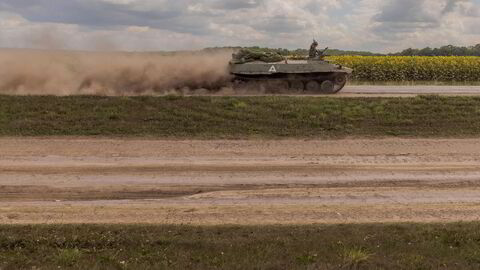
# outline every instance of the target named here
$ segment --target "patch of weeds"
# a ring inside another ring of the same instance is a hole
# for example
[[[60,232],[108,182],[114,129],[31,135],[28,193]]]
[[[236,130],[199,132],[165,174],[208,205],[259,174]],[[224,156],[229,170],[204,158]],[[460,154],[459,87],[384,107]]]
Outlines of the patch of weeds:
[[[60,249],[56,257],[56,261],[60,266],[69,267],[74,266],[80,261],[82,254],[82,253],[79,249],[74,248],[74,249]]]
[[[108,119],[113,121],[120,120],[120,117],[118,115],[112,114],[108,117]]]
[[[464,256],[466,261],[473,263],[480,264],[480,250],[479,250],[473,249],[475,250],[471,250],[467,251],[465,255]]]
[[[304,265],[308,265],[316,263],[318,255],[316,254],[306,254],[296,257],[296,260],[299,264]]]
[[[450,248],[457,248],[461,246],[463,244],[468,242],[468,239],[465,239],[465,236],[457,232],[451,231],[444,231],[443,233],[439,235],[438,240],[444,245],[445,245]]]
[[[402,255],[400,260],[400,264],[409,269],[416,269],[420,270],[421,269],[425,269],[429,268],[424,256],[417,254],[404,254],[406,255]]]
[[[364,249],[360,248],[344,248],[342,256],[342,261],[343,259],[344,266],[350,269],[360,269],[361,265],[365,264],[373,255]]]
[[[234,104],[232,104],[235,109],[243,109],[248,107],[248,104],[246,102],[239,100],[237,100],[232,103]]]
[[[125,266],[125,261],[117,261],[113,256],[107,255],[97,255],[95,261],[95,268],[98,269],[123,269]]]

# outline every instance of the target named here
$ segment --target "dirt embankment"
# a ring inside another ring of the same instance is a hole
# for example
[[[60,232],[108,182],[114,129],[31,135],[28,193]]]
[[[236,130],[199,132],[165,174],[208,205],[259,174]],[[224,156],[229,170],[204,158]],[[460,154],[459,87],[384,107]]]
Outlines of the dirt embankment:
[[[264,141],[174,141],[142,140],[25,138],[21,139],[0,139],[0,223],[136,223],[247,224],[342,223],[416,221],[426,222],[476,220],[480,219],[480,141],[475,139],[449,140],[427,139],[397,139],[308,141],[298,140]]]

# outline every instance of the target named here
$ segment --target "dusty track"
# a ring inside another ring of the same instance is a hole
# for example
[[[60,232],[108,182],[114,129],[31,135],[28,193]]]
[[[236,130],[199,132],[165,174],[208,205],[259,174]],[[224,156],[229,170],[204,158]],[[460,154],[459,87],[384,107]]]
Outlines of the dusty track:
[[[385,86],[377,85],[373,86],[369,85],[361,86],[363,85],[349,85],[340,93],[345,94],[369,95],[373,94],[382,95],[406,95],[429,94],[452,95],[480,95],[480,86],[454,86],[426,85],[404,86],[387,85]]]
[[[426,222],[472,220],[480,219],[480,139],[452,140],[394,139],[365,140],[311,141],[290,140],[280,141],[182,141],[87,139],[78,138],[56,139],[49,138],[15,139],[0,139],[0,223],[138,223],[241,224],[342,223],[416,221]]]
[[[358,85],[347,85],[342,91],[337,94],[325,96],[341,98],[346,97],[409,97],[421,95],[463,96],[480,96],[480,85],[463,86],[443,85]],[[258,88],[250,89],[238,89],[234,90],[229,88],[225,88],[217,92],[211,92],[204,90],[199,90],[186,93],[182,93],[188,96],[192,95],[195,96],[264,96],[276,95],[295,96],[323,96],[321,95],[304,92],[291,92],[287,90],[269,89],[262,89]]]
[[[456,96],[476,96],[480,95],[480,86],[478,85],[467,86],[417,85],[408,86],[394,85],[347,85],[340,93],[333,95],[329,95],[329,97],[407,97],[421,95],[433,95]],[[257,89],[252,89],[244,90],[240,89],[234,92],[234,91],[225,90],[213,95],[251,96],[259,96],[266,95],[265,92],[277,92],[275,91],[260,91]],[[306,93],[301,94],[284,92],[279,94],[293,96],[319,96]],[[202,95],[206,93],[201,93],[198,95]]]

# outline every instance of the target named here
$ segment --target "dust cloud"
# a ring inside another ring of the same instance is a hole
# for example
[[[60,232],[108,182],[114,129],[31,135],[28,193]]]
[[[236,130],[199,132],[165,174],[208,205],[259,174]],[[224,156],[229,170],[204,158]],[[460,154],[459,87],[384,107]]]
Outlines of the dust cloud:
[[[15,95],[106,95],[110,96],[147,95],[161,95],[173,93],[190,94],[197,92],[225,89],[231,79],[228,71],[228,62],[231,56],[232,51],[211,51],[164,53],[83,52],[13,49],[12,49],[0,49],[0,94]]]

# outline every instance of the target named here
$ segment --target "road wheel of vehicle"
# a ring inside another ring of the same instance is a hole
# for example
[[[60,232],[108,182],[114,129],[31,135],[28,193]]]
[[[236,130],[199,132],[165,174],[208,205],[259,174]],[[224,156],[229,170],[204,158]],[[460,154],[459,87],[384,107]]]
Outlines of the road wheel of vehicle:
[[[335,84],[338,85],[344,85],[346,82],[347,78],[345,74],[340,74],[335,77]]]
[[[275,94],[284,92],[288,90],[288,83],[287,81],[279,80],[268,80],[270,81],[262,82],[263,86],[264,84],[264,89],[262,89],[266,92],[264,93]]]
[[[277,87],[278,85],[278,90],[283,93],[287,92],[289,89],[289,84],[288,80],[282,80],[278,82]]]
[[[305,89],[309,92],[317,92],[320,88],[320,86],[318,82],[314,80],[313,80],[306,82]]]
[[[255,81],[242,81],[237,89],[244,90],[256,90],[258,87],[258,83]]]
[[[303,82],[299,80],[294,80],[296,81],[290,81],[290,89],[293,91],[303,91],[305,88],[305,86]]]
[[[248,82],[240,80],[236,80],[232,82],[232,88],[235,89],[243,89],[247,87],[248,83]]]
[[[321,92],[324,93],[329,94],[334,93],[335,84],[331,81],[329,80],[325,80],[327,81],[323,81],[320,87],[321,88]]]

